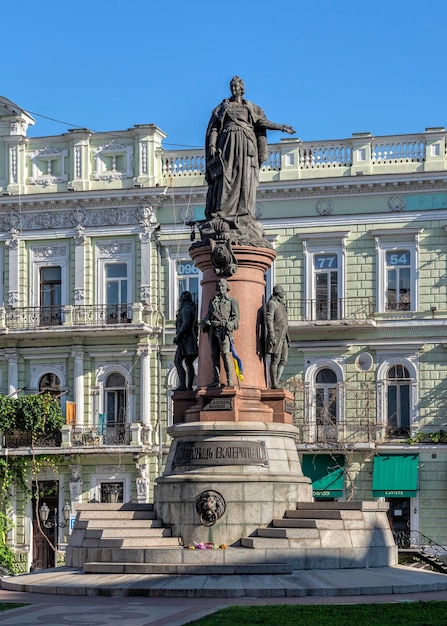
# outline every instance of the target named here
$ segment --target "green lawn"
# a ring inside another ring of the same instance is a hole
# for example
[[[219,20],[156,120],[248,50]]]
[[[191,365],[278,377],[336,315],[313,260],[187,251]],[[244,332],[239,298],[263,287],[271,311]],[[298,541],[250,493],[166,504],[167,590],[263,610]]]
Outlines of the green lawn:
[[[9,610],[10,609],[26,606],[26,604],[22,603],[14,603],[0,602],[0,612]],[[1,624],[1,619],[0,622]]]
[[[356,626],[363,624],[370,626],[382,626],[386,624],[409,626],[441,626],[447,624],[447,602],[441,601],[432,601],[428,602],[399,602],[388,604],[330,605],[279,605],[230,607],[198,620],[189,623],[188,625],[213,626],[253,626],[257,625],[274,626],[286,626],[295,624],[303,626]]]

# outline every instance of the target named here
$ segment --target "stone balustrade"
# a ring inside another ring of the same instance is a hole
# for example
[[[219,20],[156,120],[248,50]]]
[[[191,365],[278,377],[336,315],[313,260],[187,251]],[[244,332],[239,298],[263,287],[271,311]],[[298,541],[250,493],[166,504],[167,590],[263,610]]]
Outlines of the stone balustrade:
[[[120,132],[121,142],[110,142],[109,136],[103,133],[89,134],[80,148],[73,133],[63,140],[59,137],[46,137],[44,147],[41,138],[30,138],[17,163],[17,179],[0,188],[1,195],[6,196],[89,190],[142,188],[168,185],[173,187],[205,185],[205,153],[202,147],[171,150],[164,149],[161,144],[164,134],[154,126],[148,125],[143,133],[134,129]],[[446,145],[446,128],[434,127],[417,134],[374,136],[371,132],[355,133],[349,138],[337,140],[302,141],[297,138],[284,138],[278,143],[268,144],[268,159],[261,165],[260,182],[268,182],[319,178],[443,171],[447,170]],[[52,161],[65,160],[71,175],[58,178],[47,174],[47,162],[50,157]],[[11,155],[1,152],[7,148],[0,143],[0,159],[9,162]],[[30,167],[40,171],[42,175],[29,176]],[[51,150],[52,140],[57,140],[58,150]],[[96,162],[95,170],[86,164]],[[145,158],[135,159],[134,154],[140,154]],[[86,163],[83,167],[76,167],[78,162]],[[151,135],[155,141],[148,140]]]

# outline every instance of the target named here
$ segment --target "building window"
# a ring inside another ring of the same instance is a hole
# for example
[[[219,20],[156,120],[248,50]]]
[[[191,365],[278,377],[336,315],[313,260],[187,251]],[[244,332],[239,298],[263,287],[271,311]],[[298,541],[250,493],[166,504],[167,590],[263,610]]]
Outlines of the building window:
[[[132,317],[132,307],[134,292],[134,247],[133,242],[125,240],[118,240],[114,241],[99,241],[96,245],[96,266],[97,274],[96,301],[99,306],[99,313],[104,316],[107,323],[123,323],[130,322]]]
[[[199,304],[199,269],[193,264],[192,260],[188,261],[181,260],[176,262],[177,284],[177,293],[179,297],[183,291],[188,291],[191,293],[193,301],[198,308]]]
[[[346,255],[346,242],[349,232],[344,231],[320,234],[304,234],[299,236],[303,241],[303,248],[305,260],[305,278],[304,306],[300,307],[302,318],[309,321],[316,320],[341,320],[346,316],[345,305],[345,277]]]
[[[340,319],[338,291],[338,255],[334,253],[329,254],[315,254],[314,259],[315,300],[315,319],[320,320]]]
[[[401,250],[386,251],[386,311],[406,311],[410,310],[411,304],[411,254],[410,250],[399,249]]]
[[[201,292],[201,281],[202,273],[194,264],[188,254],[189,245],[182,243],[174,249],[169,246],[165,248],[166,257],[168,262],[168,299],[166,303],[167,307],[167,318],[172,320],[176,318],[179,302],[180,294],[184,291],[189,291],[192,295],[193,299],[199,310],[200,306]]]
[[[419,237],[424,228],[403,228],[401,229],[389,229],[369,231],[375,237],[377,254],[377,281],[376,310],[381,313],[400,311],[418,311],[418,263]]]
[[[411,384],[410,375],[407,368],[402,365],[394,365],[387,371],[387,429],[389,436],[409,436],[410,432],[410,394]]]
[[[60,380],[58,376],[53,373],[47,373],[40,379],[38,389],[40,393],[50,393],[54,397],[58,398],[61,394],[61,389]]]
[[[125,323],[131,320],[131,305],[128,301],[128,271],[126,263],[114,263],[112,264],[106,264],[105,269],[106,293],[106,303],[107,307],[106,314],[106,321],[109,323]]]
[[[319,370],[316,375],[315,384],[315,398],[316,414],[317,436],[317,441],[321,442],[337,440],[338,395],[337,391],[338,387],[337,382],[337,377],[334,371],[328,368],[324,368]]]
[[[40,324],[46,326],[62,324],[61,313],[61,289],[62,285],[61,274],[61,266],[40,267]]]
[[[118,424],[124,424],[126,420],[126,398],[125,381],[124,376],[118,373],[114,373],[107,376],[104,392],[104,401],[106,422],[106,426],[114,426]]]

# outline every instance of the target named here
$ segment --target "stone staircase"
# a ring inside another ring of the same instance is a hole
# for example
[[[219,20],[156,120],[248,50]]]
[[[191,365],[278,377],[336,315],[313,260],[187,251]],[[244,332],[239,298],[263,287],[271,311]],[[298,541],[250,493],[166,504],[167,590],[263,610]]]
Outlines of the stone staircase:
[[[249,557],[254,550],[241,548],[222,550],[190,550],[183,547],[180,537],[172,537],[171,529],[162,525],[156,517],[153,504],[105,504],[95,503],[78,505],[76,521],[66,551],[66,565],[70,567],[83,568],[85,573],[116,574],[240,574],[286,574],[292,571],[290,564],[253,562]]]
[[[241,545],[245,547],[265,551],[267,557],[275,552],[283,551],[283,558],[293,565],[294,569],[342,569],[364,567],[383,567],[397,564],[397,549],[389,525],[386,512],[389,505],[375,502],[318,502],[297,503],[297,510],[287,510],[282,519],[274,519],[268,527],[257,529],[253,536],[242,538]]]
[[[387,505],[375,502],[310,502],[298,504],[296,509],[286,511],[283,518],[273,520],[268,527],[259,528],[251,537],[242,537],[238,543],[226,549],[206,550],[191,550],[182,546],[180,537],[172,537],[170,528],[163,526],[157,518],[152,504],[79,504],[75,525],[67,547],[66,566],[83,568],[86,573],[117,574],[287,574],[296,569],[340,569],[374,567],[386,567],[397,564],[397,550],[386,516]]]

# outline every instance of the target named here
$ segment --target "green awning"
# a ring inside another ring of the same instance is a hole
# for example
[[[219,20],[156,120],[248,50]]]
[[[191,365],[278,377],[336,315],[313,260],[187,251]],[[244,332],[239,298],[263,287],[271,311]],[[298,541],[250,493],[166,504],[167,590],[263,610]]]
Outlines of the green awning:
[[[312,483],[313,497],[317,499],[332,498],[338,498],[343,496],[344,474],[344,456],[339,454],[335,455],[320,454],[303,455],[302,468],[303,474],[311,479]]]
[[[387,498],[414,497],[417,495],[418,483],[418,454],[411,454],[409,455],[381,455],[374,458],[373,480],[372,487],[374,497],[389,497]]]

